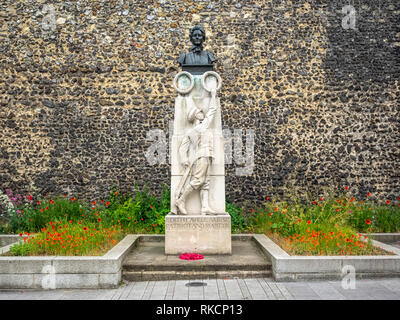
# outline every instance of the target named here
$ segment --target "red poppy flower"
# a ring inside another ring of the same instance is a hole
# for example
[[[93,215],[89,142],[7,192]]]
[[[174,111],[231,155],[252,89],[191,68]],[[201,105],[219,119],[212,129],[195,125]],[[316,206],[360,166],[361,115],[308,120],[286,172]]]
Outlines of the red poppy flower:
[[[390,204],[390,200],[387,200],[386,203],[389,204]]]
[[[368,197],[371,195],[369,191],[366,195]]]
[[[269,198],[271,197],[266,197],[267,200],[271,199]]]
[[[32,195],[27,195],[27,198],[30,202],[33,198]]]
[[[365,222],[367,223],[365,224],[369,224],[367,225],[371,224],[371,220],[369,219],[368,218]]]
[[[110,205],[110,202],[106,202],[106,206]]]
[[[96,219],[98,220],[99,223],[101,220],[101,218]]]
[[[348,190],[348,187],[346,185],[345,190]]]
[[[311,224],[311,220],[309,220],[308,219],[307,224]]]
[[[323,198],[322,197],[318,200],[323,201]]]
[[[252,214],[254,210],[253,209],[249,210],[251,211]]]
[[[181,254],[179,258],[183,260],[199,260],[204,258],[204,256],[200,254],[192,253],[183,253],[185,254]]]
[[[74,201],[77,199],[73,197],[69,200]]]
[[[39,201],[37,201],[37,204],[40,205],[42,203]]]

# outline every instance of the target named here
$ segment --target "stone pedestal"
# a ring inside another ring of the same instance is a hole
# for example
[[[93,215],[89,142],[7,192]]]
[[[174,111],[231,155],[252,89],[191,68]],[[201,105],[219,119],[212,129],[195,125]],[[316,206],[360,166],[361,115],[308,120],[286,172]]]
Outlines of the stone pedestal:
[[[185,216],[169,214],[165,219],[165,254],[172,254],[193,253],[208,254],[231,254],[231,218],[229,214],[219,215],[214,216],[196,215]]]

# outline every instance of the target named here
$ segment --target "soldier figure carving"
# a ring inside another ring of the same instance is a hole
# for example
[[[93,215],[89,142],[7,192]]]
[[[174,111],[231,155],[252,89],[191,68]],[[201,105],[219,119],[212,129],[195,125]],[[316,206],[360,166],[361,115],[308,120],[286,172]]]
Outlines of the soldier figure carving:
[[[216,96],[216,92],[221,86],[222,81],[219,75],[213,71],[213,64],[216,60],[211,52],[203,50],[203,44],[206,38],[204,28],[200,26],[195,26],[190,31],[190,39],[193,45],[189,53],[181,54],[177,61],[183,69],[174,80],[174,86],[180,94],[177,99],[174,128],[174,134],[179,140],[173,149],[178,153],[177,161],[172,163],[173,169],[179,167],[183,174],[180,170],[178,186],[172,190],[171,201],[171,213],[176,214],[196,214],[207,215],[226,214],[224,204],[214,209],[210,199],[210,184],[214,183],[210,180],[210,172],[214,171],[214,181],[218,175],[224,180],[223,165],[215,169],[221,155],[216,157],[215,152],[222,152],[223,159],[223,149],[221,145],[222,132],[219,100]],[[197,189],[200,197],[200,207],[193,212],[188,212],[187,201]],[[217,140],[217,148],[213,147]]]

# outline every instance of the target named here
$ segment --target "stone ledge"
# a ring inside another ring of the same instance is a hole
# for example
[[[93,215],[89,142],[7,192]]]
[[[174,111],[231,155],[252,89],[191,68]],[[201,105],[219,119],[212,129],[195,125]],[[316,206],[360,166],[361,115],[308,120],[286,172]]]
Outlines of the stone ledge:
[[[123,239],[103,256],[62,256],[18,257],[0,256],[0,288],[4,289],[19,288],[41,288],[45,289],[66,288],[108,288],[117,287],[121,279],[122,267],[122,262],[126,255],[137,243],[140,235],[128,235]]]

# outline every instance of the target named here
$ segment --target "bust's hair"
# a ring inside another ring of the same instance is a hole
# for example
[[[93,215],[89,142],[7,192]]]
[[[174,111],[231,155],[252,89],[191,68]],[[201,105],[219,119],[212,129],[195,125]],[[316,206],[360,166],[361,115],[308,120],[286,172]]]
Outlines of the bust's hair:
[[[194,26],[194,27],[190,29],[190,39],[192,39],[192,34],[193,36],[194,31],[198,30],[202,32],[204,41],[206,38],[205,34],[205,30],[204,30],[203,26],[199,25],[198,25]]]

